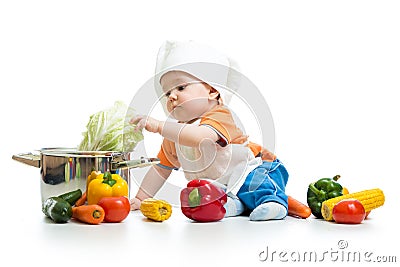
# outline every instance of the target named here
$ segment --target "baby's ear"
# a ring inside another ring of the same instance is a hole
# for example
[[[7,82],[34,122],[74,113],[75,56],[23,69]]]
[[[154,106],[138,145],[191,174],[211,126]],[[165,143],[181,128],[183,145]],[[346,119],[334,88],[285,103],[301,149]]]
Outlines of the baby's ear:
[[[219,100],[220,96],[220,94],[217,90],[210,86],[209,99],[212,100]]]

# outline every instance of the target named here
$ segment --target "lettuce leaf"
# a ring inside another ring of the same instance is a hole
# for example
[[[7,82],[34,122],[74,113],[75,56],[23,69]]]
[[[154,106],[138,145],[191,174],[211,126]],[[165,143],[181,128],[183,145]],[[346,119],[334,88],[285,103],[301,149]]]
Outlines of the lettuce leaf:
[[[132,108],[128,107],[121,101],[116,101],[113,107],[98,112],[90,116],[89,121],[86,126],[86,130],[83,134],[83,139],[78,146],[78,151],[113,151],[128,152],[133,151],[138,142],[143,141],[143,134],[134,130],[134,125],[130,124],[129,121],[134,115],[134,111]]]

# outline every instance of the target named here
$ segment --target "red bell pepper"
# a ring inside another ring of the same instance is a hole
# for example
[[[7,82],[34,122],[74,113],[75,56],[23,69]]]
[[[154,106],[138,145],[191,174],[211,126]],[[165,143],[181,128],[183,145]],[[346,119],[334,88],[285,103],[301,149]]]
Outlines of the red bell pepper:
[[[190,219],[200,222],[209,222],[218,221],[225,217],[226,211],[224,205],[227,201],[227,196],[225,192],[219,187],[218,187],[206,180],[196,179],[198,180],[193,180],[188,183],[186,188],[182,189],[180,194],[181,208],[184,215]]]

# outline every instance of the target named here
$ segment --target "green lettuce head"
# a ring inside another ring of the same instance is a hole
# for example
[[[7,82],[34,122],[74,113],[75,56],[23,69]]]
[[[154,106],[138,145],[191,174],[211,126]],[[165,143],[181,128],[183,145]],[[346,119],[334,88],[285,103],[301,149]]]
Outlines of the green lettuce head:
[[[89,121],[86,126],[87,130],[83,134],[83,139],[78,147],[78,151],[115,151],[128,152],[133,151],[135,147],[143,138],[142,132],[135,131],[134,126],[128,122],[134,115],[134,110],[126,105],[121,101],[116,101],[113,107],[96,113],[90,116]]]

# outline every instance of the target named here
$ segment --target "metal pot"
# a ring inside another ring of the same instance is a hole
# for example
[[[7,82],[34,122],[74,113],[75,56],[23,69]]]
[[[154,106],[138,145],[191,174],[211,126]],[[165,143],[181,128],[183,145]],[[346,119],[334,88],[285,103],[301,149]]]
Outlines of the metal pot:
[[[39,153],[25,153],[13,155],[12,159],[40,169],[41,179],[41,198],[43,203],[49,197],[58,195],[81,188],[83,193],[86,189],[86,183],[88,175],[94,170],[104,172],[108,171],[112,173],[118,173],[126,180],[130,190],[130,168],[144,167],[159,163],[158,158],[149,158],[131,159],[131,152],[95,151],[77,151],[76,149],[62,148],[46,148],[36,151]]]

